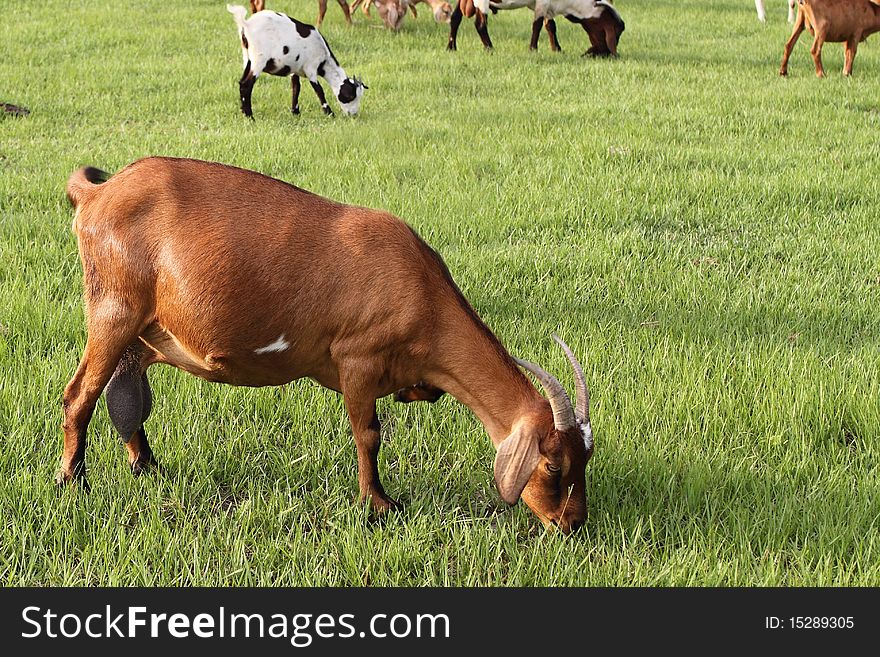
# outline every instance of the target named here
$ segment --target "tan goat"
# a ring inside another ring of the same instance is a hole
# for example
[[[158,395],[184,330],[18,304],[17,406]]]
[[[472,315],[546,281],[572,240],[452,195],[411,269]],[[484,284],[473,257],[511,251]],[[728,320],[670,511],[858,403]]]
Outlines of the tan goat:
[[[408,7],[414,18],[418,16],[415,4],[424,3],[428,4],[431,8],[436,22],[441,23],[449,23],[452,12],[452,9],[450,4],[444,0],[408,0]],[[354,0],[350,7],[351,12],[355,10],[360,6],[364,15],[370,16],[370,8],[372,4],[376,3],[376,0]]]
[[[318,0],[319,10],[316,26],[320,27],[321,25],[327,10],[327,0]],[[250,0],[250,6],[252,14],[265,10],[265,0]],[[349,6],[346,0],[337,0],[344,13],[345,20],[350,26],[352,23]]]
[[[380,17],[387,28],[395,31],[399,30],[408,5],[406,0],[378,0]],[[350,7],[347,0],[337,0],[344,14],[345,21],[352,26],[351,12],[357,5]],[[327,10],[328,0],[318,0],[318,17],[316,23],[317,28],[321,26]],[[256,13],[265,9],[265,0],[250,0],[251,13]]]
[[[810,51],[814,62],[817,77],[824,77],[825,73],[821,58],[822,48],[825,42],[844,42],[845,48],[844,76],[851,75],[853,62],[859,43],[875,32],[880,31],[880,6],[871,0],[801,0],[798,4],[793,31],[785,46],[779,73],[784,77],[788,72],[788,62],[793,48],[803,30],[807,29],[815,35]]]
[[[356,442],[360,496],[382,512],[397,505],[383,490],[377,467],[380,433],[375,400],[393,392],[397,401],[436,401],[446,390],[476,413],[497,449],[494,472],[501,498],[512,505],[521,497],[543,522],[569,532],[581,525],[586,515],[585,466],[593,451],[588,392],[583,371],[569,348],[557,338],[574,368],[577,392],[574,408],[559,382],[536,365],[513,359],[461,294],[440,257],[404,222],[385,212],[333,202],[273,178],[221,164],[174,158],[147,158],[133,163],[111,178],[94,168],[79,169],[68,181],[67,193],[75,209],[74,225],[83,269],[88,338],[79,367],[64,391],[64,448],[57,480],[60,484],[85,475],[86,428],[104,387],[110,417],[125,444],[134,474],[155,462],[143,426],[153,404],[146,369],[156,363],[169,364],[210,381],[246,386],[280,385],[305,376],[342,393]],[[534,373],[549,396],[545,400],[516,364]]]

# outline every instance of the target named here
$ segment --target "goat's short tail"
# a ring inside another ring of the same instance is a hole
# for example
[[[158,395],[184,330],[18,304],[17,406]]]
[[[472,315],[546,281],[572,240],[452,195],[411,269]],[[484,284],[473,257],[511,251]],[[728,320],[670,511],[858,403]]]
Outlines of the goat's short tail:
[[[233,16],[237,25],[242,29],[244,29],[247,16],[247,10],[244,6],[227,4],[226,8]]]
[[[94,167],[83,167],[72,174],[68,180],[66,190],[68,198],[74,207],[78,207],[87,193],[97,185],[104,183],[110,178],[110,175],[103,171]]]

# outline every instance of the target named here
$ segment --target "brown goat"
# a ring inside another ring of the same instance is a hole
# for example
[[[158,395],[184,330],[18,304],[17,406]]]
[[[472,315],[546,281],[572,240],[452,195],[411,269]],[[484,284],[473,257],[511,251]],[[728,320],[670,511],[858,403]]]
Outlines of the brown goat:
[[[875,32],[880,31],[880,6],[871,0],[801,0],[798,4],[793,31],[785,46],[779,74],[785,76],[788,72],[788,62],[793,48],[803,30],[808,29],[815,36],[810,50],[814,63],[817,77],[824,77],[825,73],[821,58],[822,48],[825,42],[843,42],[845,50],[843,76],[851,76],[854,57],[859,43]]]
[[[511,505],[521,497],[545,524],[554,524],[567,533],[581,525],[586,515],[585,466],[593,451],[588,392],[582,369],[569,348],[556,337],[574,368],[577,390],[575,408],[557,380],[536,365],[512,358],[459,291],[441,258],[402,221],[382,211],[337,203],[261,174],[216,163],[157,157],[136,161],[111,178],[92,167],[74,172],[66,191],[75,209],[74,225],[83,269],[88,338],[79,367],[64,391],[64,447],[57,481],[61,484],[85,475],[86,427],[105,386],[108,414],[125,444],[134,474],[155,462],[143,427],[153,405],[146,369],[157,362],[171,365],[210,381],[246,386],[280,385],[305,376],[342,393],[356,443],[360,496],[381,513],[397,505],[383,490],[376,463],[381,438],[375,400],[396,391],[397,401],[435,400],[448,391],[476,413],[497,449],[494,472],[501,497]],[[547,392],[546,400],[516,365],[532,371]]]

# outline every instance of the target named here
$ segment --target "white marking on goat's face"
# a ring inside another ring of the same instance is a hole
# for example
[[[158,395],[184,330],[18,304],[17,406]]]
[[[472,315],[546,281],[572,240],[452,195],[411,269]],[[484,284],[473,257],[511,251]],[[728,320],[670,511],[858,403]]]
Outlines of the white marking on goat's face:
[[[582,433],[583,438],[585,447],[587,452],[589,453],[593,446],[593,433],[591,425],[589,421],[585,424],[577,423]]]
[[[285,350],[291,345],[284,339],[285,337],[283,333],[279,338],[267,346],[255,349],[254,352],[257,354],[280,352]]]

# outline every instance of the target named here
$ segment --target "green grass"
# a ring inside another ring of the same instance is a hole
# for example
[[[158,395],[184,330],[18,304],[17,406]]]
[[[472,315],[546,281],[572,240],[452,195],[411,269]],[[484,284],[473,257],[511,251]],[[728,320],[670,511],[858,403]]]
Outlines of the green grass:
[[[788,80],[776,75],[787,32],[784,3],[773,7],[766,26],[744,0],[617,0],[627,26],[616,62],[581,59],[587,37],[564,19],[558,26],[564,53],[527,52],[531,18],[527,9],[490,17],[495,54],[485,55],[470,22],[462,23],[457,54],[445,52],[446,32],[424,9],[395,36],[357,15],[350,29],[331,5],[323,31],[348,73],[361,75],[370,86],[357,119],[324,118],[310,89],[303,88],[299,118],[289,114],[289,83],[260,79],[254,91],[255,124],[237,113],[240,54],[232,19],[220,2],[42,2],[9,4],[0,27],[0,100],[30,107],[28,118],[0,118],[0,584],[22,585],[880,585],[880,445],[880,177],[880,58],[876,41],[861,45],[852,79],[841,78],[842,47],[826,46],[827,80],[814,79],[805,36],[795,49]],[[340,398],[310,381],[257,390],[210,385],[173,369],[151,369],[156,406],[147,426],[166,475],[132,478],[102,401],[92,420],[88,461],[92,493],[55,489],[53,479],[61,449],[61,391],[74,370],[85,341],[80,270],[63,184],[74,169],[88,163],[112,171],[150,153],[217,160],[261,171],[335,199],[387,209],[406,219],[443,255],[464,292],[513,354],[539,362],[573,386],[565,357],[549,338],[557,330],[583,358],[592,391],[597,450],[588,470],[589,519],[585,529],[568,538],[545,531],[524,505],[506,508],[491,482],[493,449],[481,425],[465,407],[447,397],[434,406],[379,403],[384,436],[380,465],[386,487],[407,509],[377,524],[352,502],[357,490],[355,450]],[[313,21],[314,2],[278,0],[271,7]]]

